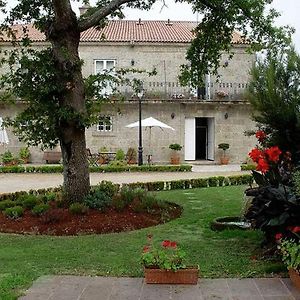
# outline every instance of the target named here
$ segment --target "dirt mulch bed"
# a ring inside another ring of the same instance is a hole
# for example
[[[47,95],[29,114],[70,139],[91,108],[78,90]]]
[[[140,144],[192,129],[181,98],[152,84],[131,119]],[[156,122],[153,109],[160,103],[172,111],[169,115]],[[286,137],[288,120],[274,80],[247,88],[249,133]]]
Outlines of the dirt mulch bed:
[[[135,212],[130,208],[125,209],[123,212],[118,212],[114,209],[110,209],[103,213],[97,210],[89,210],[87,214],[83,215],[72,215],[67,208],[53,208],[41,217],[33,216],[30,211],[26,211],[22,217],[16,220],[9,219],[2,213],[0,213],[0,232],[7,233],[32,234],[40,234],[55,235],[60,236],[65,235],[98,234],[128,231],[154,226],[165,222],[166,221],[159,210],[152,212],[154,213],[139,212]],[[168,221],[177,218],[181,215],[182,209],[181,207],[175,204],[169,204],[168,210]]]

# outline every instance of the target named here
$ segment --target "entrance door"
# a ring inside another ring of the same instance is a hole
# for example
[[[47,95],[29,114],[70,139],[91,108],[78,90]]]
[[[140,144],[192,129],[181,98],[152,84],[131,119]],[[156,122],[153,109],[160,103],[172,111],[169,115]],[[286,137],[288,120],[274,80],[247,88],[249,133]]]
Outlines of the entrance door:
[[[207,159],[207,135],[208,131],[207,124],[207,118],[196,118],[196,160],[203,160]]]
[[[215,158],[215,125],[214,118],[207,118],[207,125],[208,130],[207,139],[207,159],[210,160],[214,160]]]
[[[194,160],[196,159],[195,150],[195,127],[196,129],[195,122],[195,118],[189,118],[185,119],[185,160]]]

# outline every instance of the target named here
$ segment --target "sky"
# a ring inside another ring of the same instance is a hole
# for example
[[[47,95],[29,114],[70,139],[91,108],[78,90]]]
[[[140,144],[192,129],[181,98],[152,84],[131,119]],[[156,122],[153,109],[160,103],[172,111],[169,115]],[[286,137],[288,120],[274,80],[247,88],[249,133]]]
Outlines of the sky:
[[[186,3],[176,3],[172,0],[165,0],[167,7],[163,7],[163,2],[160,0],[154,5],[150,11],[145,11],[130,9],[126,9],[125,12],[126,19],[132,20],[136,20],[140,18],[146,20],[165,20],[169,19],[173,20],[192,21],[197,21],[198,16],[192,12],[191,6]],[[298,51],[300,52],[300,19],[299,15],[300,9],[300,0],[274,0],[271,6],[280,12],[282,16],[277,20],[276,25],[289,25],[295,28],[296,32],[293,37],[293,41],[295,44]],[[96,2],[95,0],[91,0],[90,3],[92,4]]]

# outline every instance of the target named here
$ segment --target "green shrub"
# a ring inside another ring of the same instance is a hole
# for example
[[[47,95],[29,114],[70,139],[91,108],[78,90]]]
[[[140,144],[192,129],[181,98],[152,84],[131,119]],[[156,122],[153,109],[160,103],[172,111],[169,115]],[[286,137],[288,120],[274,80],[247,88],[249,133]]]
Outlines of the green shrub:
[[[122,186],[121,190],[120,191],[120,196],[122,201],[123,201],[125,206],[131,204],[136,196],[135,190],[127,186]]]
[[[19,150],[19,157],[23,160],[28,160],[30,156],[30,150],[26,147],[22,148]]]
[[[39,216],[45,213],[50,209],[50,205],[49,204],[41,203],[43,204],[39,204],[34,207],[31,211],[33,215]]]
[[[180,151],[182,148],[182,146],[180,144],[176,143],[172,144],[170,144],[169,147],[169,149],[176,151]]]
[[[55,200],[57,196],[56,193],[52,192],[48,192],[50,193],[47,193],[39,195],[39,199],[40,198],[42,202],[47,203],[52,201],[56,201]]]
[[[256,170],[256,166],[252,164],[242,164],[241,167],[241,171],[249,171]]]
[[[127,204],[122,197],[121,194],[118,194],[114,196],[112,200],[112,205],[116,210],[120,212],[124,210],[127,206]]]
[[[223,186],[224,184],[225,177],[223,176],[218,176],[216,177],[218,181],[218,185],[220,186]]]
[[[209,178],[208,179],[208,183],[209,187],[214,187],[218,186],[218,184],[219,182],[217,177],[211,177]]]
[[[17,203],[11,200],[4,200],[0,202],[0,211],[2,211],[8,208],[14,207],[16,204]]]
[[[112,168],[121,167],[125,167],[127,166],[127,162],[123,160],[112,160],[114,161],[110,161],[108,165],[108,167]]]
[[[178,180],[174,181],[171,181],[170,184],[171,184],[171,188],[172,190],[175,189],[184,189],[185,187],[185,180]]]
[[[109,196],[104,192],[98,189],[94,189],[96,190],[91,191],[89,195],[88,195],[83,199],[83,203],[88,207],[92,209],[97,209],[101,211],[105,211],[107,208],[111,206],[112,202],[112,198]]]
[[[15,207],[6,208],[4,212],[4,215],[8,217],[8,218],[15,219],[16,219],[22,216],[24,212],[24,211],[23,207],[19,206],[13,206]]]
[[[111,198],[117,193],[119,189],[119,185],[112,183],[114,182],[108,181],[101,181],[100,183],[96,185],[95,190],[101,191],[103,192]]]
[[[8,150],[6,151],[1,155],[2,161],[4,163],[9,163],[14,161],[14,157],[12,153],[10,153],[12,152]]]
[[[31,194],[27,194],[20,197],[16,200],[17,203],[26,209],[31,209],[37,205],[39,201],[37,197],[36,196]]]
[[[200,178],[198,179],[191,179],[191,187],[194,188],[208,187],[208,180],[204,178]]]
[[[75,215],[82,215],[87,213],[88,209],[89,208],[82,203],[74,203],[70,205],[69,209],[70,213],[71,213]]]
[[[124,161],[125,159],[125,154],[123,150],[122,149],[118,149],[116,153],[116,155],[115,159],[118,161]]]

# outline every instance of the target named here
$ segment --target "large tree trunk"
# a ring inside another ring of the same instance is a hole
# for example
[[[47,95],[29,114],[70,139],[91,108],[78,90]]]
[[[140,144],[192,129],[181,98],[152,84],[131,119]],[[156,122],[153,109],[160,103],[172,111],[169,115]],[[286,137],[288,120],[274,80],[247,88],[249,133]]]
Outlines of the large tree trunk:
[[[86,117],[86,112],[84,86],[81,70],[81,65],[78,53],[78,49],[80,38],[80,33],[78,27],[77,19],[71,8],[69,0],[53,0],[55,11],[55,20],[49,27],[47,34],[52,45],[55,64],[58,70],[59,75],[55,84],[59,87],[59,106],[64,111],[62,115],[58,117],[57,127],[62,153],[64,169],[64,191],[66,200],[72,202],[80,202],[90,189],[89,172],[86,149],[84,118]]]

